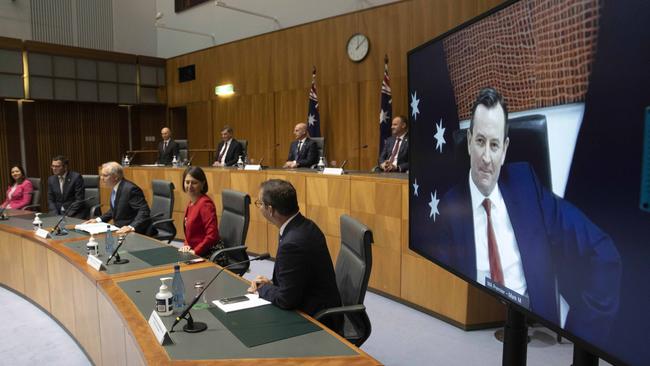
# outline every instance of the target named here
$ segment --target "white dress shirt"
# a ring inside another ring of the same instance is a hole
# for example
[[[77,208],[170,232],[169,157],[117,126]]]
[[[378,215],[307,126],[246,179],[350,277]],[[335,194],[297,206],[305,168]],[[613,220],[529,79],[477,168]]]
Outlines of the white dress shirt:
[[[397,148],[396,153],[392,161],[390,162],[393,167],[397,167],[398,166],[397,163],[399,153],[401,148],[401,144],[402,144],[407,133],[405,133],[400,136],[397,137],[399,140],[396,139]]]
[[[296,213],[284,222],[281,226],[279,230],[279,235],[282,236],[285,229],[289,222],[293,220],[299,213],[300,212],[296,212]]]
[[[220,152],[221,160],[218,162],[221,163],[223,165],[225,165],[225,161],[227,153],[227,152],[232,141],[232,138],[225,142]]]
[[[470,171],[469,182],[473,215],[474,234],[476,255],[477,281],[485,286],[485,278],[491,278],[490,269],[487,238],[487,215],[482,203],[486,197],[491,201],[491,220],[497,243],[498,250],[504,278],[504,286],[522,295],[526,295],[527,286],[520,253],[506,206],[497,184],[488,197],[483,196],[472,180]]]

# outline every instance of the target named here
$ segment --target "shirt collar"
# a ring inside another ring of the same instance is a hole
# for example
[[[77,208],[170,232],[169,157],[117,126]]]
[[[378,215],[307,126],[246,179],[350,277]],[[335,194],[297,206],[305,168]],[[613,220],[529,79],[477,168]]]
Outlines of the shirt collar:
[[[482,207],[482,203],[486,197],[488,198],[493,206],[498,209],[500,205],[503,200],[499,187],[498,182],[497,183],[492,191],[489,196],[485,197],[479,190],[473,181],[471,175],[471,170],[470,168],[469,180],[469,184],[473,210],[475,210]]]
[[[282,236],[285,229],[289,222],[293,220],[299,213],[300,212],[296,212],[296,213],[284,222],[280,228],[279,233],[280,236]]]
[[[396,137],[398,138],[402,139],[400,140],[403,141],[408,132],[405,132],[401,135]]]
[[[113,188],[113,191],[117,192],[118,189],[120,184],[122,183],[122,180],[119,180]]]

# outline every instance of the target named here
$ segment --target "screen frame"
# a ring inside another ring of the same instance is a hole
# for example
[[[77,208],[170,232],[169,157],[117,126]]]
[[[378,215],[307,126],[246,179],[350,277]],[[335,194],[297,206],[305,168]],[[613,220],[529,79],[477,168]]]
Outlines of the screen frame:
[[[607,351],[596,346],[584,340],[575,334],[567,330],[563,329],[555,323],[551,322],[514,302],[505,296],[491,290],[474,280],[467,277],[453,268],[424,253],[419,252],[415,247],[411,246],[412,230],[413,228],[410,219],[408,228],[409,238],[408,249],[427,259],[429,261],[465,281],[470,285],[498,299],[507,306],[512,307],[527,317],[532,319],[555,332],[559,336],[563,337],[574,343],[574,347],[578,346],[584,350],[604,360],[613,364],[626,364],[626,363]],[[410,78],[411,71],[409,61],[412,55],[433,44],[441,41],[449,36],[470,26],[515,4],[523,0],[507,0],[502,3],[489,10],[474,17],[423,43],[408,51],[406,63],[407,71],[407,95],[406,105],[409,106],[409,100],[411,91]],[[413,176],[409,173],[409,218],[411,215],[411,202],[413,195]],[[409,161],[412,161],[412,149],[409,149],[408,154]]]

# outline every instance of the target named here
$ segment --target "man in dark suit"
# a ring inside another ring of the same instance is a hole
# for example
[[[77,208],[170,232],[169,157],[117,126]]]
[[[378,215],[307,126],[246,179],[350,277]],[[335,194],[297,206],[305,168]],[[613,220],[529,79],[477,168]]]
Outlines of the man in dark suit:
[[[171,131],[168,127],[164,127],[161,132],[162,141],[158,145],[158,163],[161,164],[168,165],[172,164],[173,159],[174,155],[180,162],[179,149],[179,144],[171,138]]]
[[[322,232],[315,223],[300,214],[295,189],[288,181],[274,179],[263,182],[255,204],[266,219],[279,228],[280,240],[272,280],[259,275],[251,283],[250,292],[258,292],[261,297],[284,309],[298,309],[312,316],[322,309],[340,306],[341,302],[331,258]],[[341,319],[333,319],[327,326],[336,330]]]
[[[109,162],[102,165],[101,174],[101,178],[102,184],[111,189],[111,193],[109,201],[110,209],[100,217],[94,220],[90,220],[85,223],[102,222],[107,222],[113,220],[114,225],[120,228],[117,232],[119,234],[125,234],[134,231],[141,234],[147,234],[151,221],[150,214],[150,210],[142,191],[138,186],[123,178],[123,169],[121,165],[115,162]]]
[[[70,217],[76,217],[83,218],[85,205],[82,201],[84,200],[84,184],[82,176],[76,172],[67,170],[69,162],[67,158],[59,154],[52,159],[51,167],[53,175],[48,178],[48,208],[50,213],[54,213],[58,215],[65,214]]]
[[[212,166],[232,166],[236,164],[241,155],[243,160],[244,153],[242,144],[233,138],[233,129],[227,125],[221,130],[221,135],[222,141],[218,145]]]
[[[392,136],[385,140],[384,148],[380,155],[378,164],[380,169],[385,172],[405,172],[409,170],[408,153],[408,131],[407,120],[405,116],[397,116],[392,120],[391,127]]]
[[[308,168],[318,163],[319,156],[317,143],[308,137],[307,124],[303,123],[298,123],[294,128],[295,141],[293,141],[290,147],[287,160],[283,166],[285,168],[293,168],[306,167]]]
[[[432,245],[430,255],[469,278],[489,287],[505,291],[506,296],[523,299],[522,306],[528,306],[532,311],[588,340],[607,336],[607,332],[618,310],[621,273],[620,257],[612,239],[574,206],[546,189],[537,179],[530,165],[526,163],[513,163],[503,166],[509,142],[507,135],[507,108],[500,94],[489,88],[481,91],[473,109],[473,114],[467,134],[470,159],[470,171],[462,183],[449,190],[440,200],[438,230]]]

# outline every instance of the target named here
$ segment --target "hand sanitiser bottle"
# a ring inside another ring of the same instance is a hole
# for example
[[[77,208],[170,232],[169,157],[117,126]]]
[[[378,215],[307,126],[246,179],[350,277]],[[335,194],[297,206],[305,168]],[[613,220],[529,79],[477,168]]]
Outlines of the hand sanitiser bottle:
[[[168,283],[173,279],[170,277],[165,277],[160,279],[162,283],[159,289],[159,292],[155,295],[156,301],[156,305],[155,309],[157,313],[161,316],[168,316],[172,315],[173,311],[173,294],[169,290]]]

